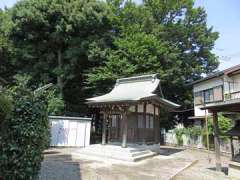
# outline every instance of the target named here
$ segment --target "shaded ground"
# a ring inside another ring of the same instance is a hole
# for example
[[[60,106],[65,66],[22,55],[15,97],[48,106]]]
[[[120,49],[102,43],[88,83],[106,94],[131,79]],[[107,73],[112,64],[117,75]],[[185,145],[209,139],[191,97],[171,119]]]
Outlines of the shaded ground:
[[[73,149],[55,149],[49,150],[47,154],[45,154],[45,159],[43,163],[40,176],[40,180],[80,180],[78,179],[87,180],[136,180],[140,179],[145,180],[161,180],[170,179],[177,173],[193,162],[198,158],[198,163],[194,164],[189,168],[183,171],[178,175],[173,178],[176,179],[185,180],[200,179],[226,179],[227,177],[222,173],[218,173],[213,170],[214,166],[214,161],[212,160],[209,164],[207,153],[201,152],[194,150],[185,150],[173,148],[165,147],[162,155],[158,156],[145,160],[139,162],[134,164],[132,163],[120,163],[113,161],[109,160],[101,161],[81,159],[76,159],[72,160],[70,153]],[[227,164],[227,158],[224,158],[224,163]]]

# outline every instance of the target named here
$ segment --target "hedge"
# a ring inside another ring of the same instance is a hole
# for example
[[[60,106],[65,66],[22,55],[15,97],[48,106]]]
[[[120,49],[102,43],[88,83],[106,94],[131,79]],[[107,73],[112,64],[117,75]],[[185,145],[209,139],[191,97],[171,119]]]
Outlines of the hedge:
[[[47,103],[46,96],[42,93],[35,96],[31,89],[26,88],[26,83],[20,83],[9,90],[8,89],[8,93],[5,92],[11,99],[13,106],[11,113],[7,118],[1,125],[1,129],[3,129],[0,134],[0,179],[9,180],[20,180],[37,179],[43,157],[42,153],[44,149],[48,146],[49,136],[49,125],[47,115]]]

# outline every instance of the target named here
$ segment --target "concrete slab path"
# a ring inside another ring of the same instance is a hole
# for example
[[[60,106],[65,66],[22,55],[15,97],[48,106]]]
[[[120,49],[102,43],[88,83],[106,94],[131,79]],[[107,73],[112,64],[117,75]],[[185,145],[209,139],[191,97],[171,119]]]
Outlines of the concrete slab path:
[[[142,161],[133,163],[113,161],[109,159],[103,161],[88,159],[72,159],[71,152],[76,149],[69,148],[65,149],[51,149],[46,152],[44,161],[43,161],[39,179],[42,180],[108,180],[163,180],[171,179],[190,180],[212,179],[227,179],[227,176],[223,173],[216,173],[212,168],[214,168],[214,163],[209,164],[206,153],[192,150],[186,150],[175,148],[163,147],[164,150],[162,154]],[[184,171],[181,171],[197,160],[199,161]],[[178,176],[174,176],[179,172]]]

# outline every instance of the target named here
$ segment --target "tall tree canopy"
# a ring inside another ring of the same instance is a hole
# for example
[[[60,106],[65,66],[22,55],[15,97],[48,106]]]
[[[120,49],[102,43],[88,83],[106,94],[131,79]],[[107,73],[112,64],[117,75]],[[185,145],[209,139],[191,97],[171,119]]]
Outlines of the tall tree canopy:
[[[26,73],[32,76],[32,84],[47,83],[52,82],[58,84],[62,96],[69,111],[84,112],[80,107],[84,102],[85,98],[108,91],[117,78],[148,73],[159,73],[165,97],[188,107],[191,103],[191,92],[189,87],[185,86],[186,83],[200,78],[202,74],[208,74],[218,67],[218,62],[215,56],[211,51],[219,33],[213,32],[212,28],[207,26],[206,19],[207,15],[203,8],[194,7],[194,0],[144,0],[142,4],[138,5],[131,1],[115,0],[100,1],[96,0],[21,0],[12,8],[0,12],[0,34],[0,57],[1,63],[0,76],[8,77],[16,73]],[[12,71],[7,70],[12,67]]]
[[[66,101],[80,101],[84,96],[82,89],[83,83],[83,74],[84,70],[97,65],[103,55],[111,35],[111,11],[106,3],[93,0],[88,1],[84,0],[24,0],[17,3],[11,11],[11,15],[13,24],[11,31],[10,37],[17,48],[18,62],[21,67],[21,72],[26,72],[32,76],[35,83],[42,82],[57,82],[61,93]]]
[[[206,13],[201,7],[195,8],[192,0],[167,1],[163,0],[145,0],[142,5],[137,5],[131,1],[128,1],[123,5],[117,1],[107,1],[112,5],[114,13],[117,14],[118,24],[116,27],[117,34],[114,39],[112,48],[108,50],[106,59],[101,66],[95,67],[89,72],[88,77],[89,83],[91,87],[101,91],[101,87],[107,88],[110,85],[103,86],[104,82],[113,82],[116,78],[138,74],[153,73],[159,73],[162,83],[164,94],[170,99],[181,104],[190,104],[191,94],[185,85],[188,82],[200,78],[203,73],[206,74],[213,71],[219,64],[215,56],[211,51],[218,36],[218,33],[212,31],[212,28],[208,28],[206,22]]]
[[[14,48],[12,45],[12,44],[9,39],[9,30],[12,24],[11,21],[8,11],[2,11],[0,8],[0,81],[5,81],[3,82],[10,81],[12,76],[16,73],[16,69],[14,65]]]

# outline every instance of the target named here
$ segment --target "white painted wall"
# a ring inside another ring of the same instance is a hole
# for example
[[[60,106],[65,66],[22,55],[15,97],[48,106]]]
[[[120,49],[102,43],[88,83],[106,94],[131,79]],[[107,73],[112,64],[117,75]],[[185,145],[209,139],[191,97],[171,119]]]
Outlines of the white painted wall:
[[[49,116],[49,119],[51,127],[51,137],[50,146],[71,146],[82,147],[89,146],[90,142],[91,119],[91,118],[68,117],[60,116]]]
[[[200,109],[202,106],[196,106],[195,104],[194,109],[194,115],[197,116],[205,116],[205,111]],[[206,112],[207,114],[208,116],[208,112]]]

